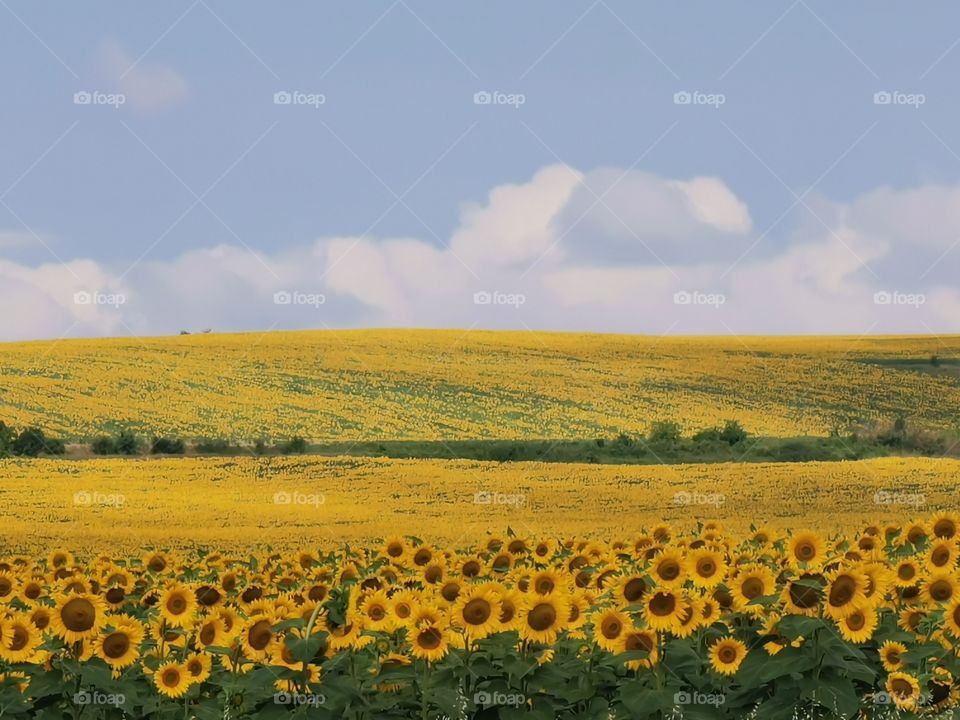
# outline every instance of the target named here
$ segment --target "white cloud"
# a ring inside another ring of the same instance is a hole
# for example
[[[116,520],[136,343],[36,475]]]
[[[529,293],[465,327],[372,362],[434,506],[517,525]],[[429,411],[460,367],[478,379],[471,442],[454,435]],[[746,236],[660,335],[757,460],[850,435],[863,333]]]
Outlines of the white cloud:
[[[960,292],[952,281],[960,260],[960,246],[951,250],[949,228],[960,230],[959,188],[928,187],[904,191],[881,189],[843,205],[817,201],[816,209],[828,227],[816,221],[797,229],[777,246],[743,254],[755,240],[747,204],[718,178],[666,179],[644,172],[607,169],[584,172],[556,164],[542,169],[527,181],[494,188],[483,203],[466,205],[447,246],[415,238],[332,237],[267,255],[228,245],[192,250],[170,261],[142,261],[120,280],[113,274],[124,270],[81,259],[62,266],[49,263],[34,268],[0,260],[0,302],[23,309],[0,329],[5,339],[82,334],[172,333],[211,327],[217,330],[357,326],[490,327],[686,334],[960,332]],[[93,290],[125,294],[126,303],[119,307],[75,304],[72,293]],[[877,292],[923,295],[923,303],[876,302]],[[274,303],[276,292],[300,293],[304,302]],[[923,240],[916,241],[918,216],[925,220]],[[932,264],[939,271],[921,275]]]
[[[152,62],[144,58],[138,60],[127,53],[118,45],[112,43],[104,46],[102,53],[104,66],[110,80],[125,97],[130,106],[135,110],[142,112],[155,112],[181,103],[189,96],[189,89],[186,80],[170,66]]]

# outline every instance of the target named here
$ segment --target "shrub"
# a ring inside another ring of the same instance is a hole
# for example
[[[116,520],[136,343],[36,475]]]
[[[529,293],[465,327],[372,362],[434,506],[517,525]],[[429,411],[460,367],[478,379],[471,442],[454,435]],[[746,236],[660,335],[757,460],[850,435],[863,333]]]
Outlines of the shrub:
[[[41,429],[36,427],[30,427],[21,431],[13,441],[11,448],[12,454],[19,456],[36,457],[42,454],[62,454],[66,451],[63,441],[47,439]]]
[[[649,442],[662,443],[677,443],[681,438],[681,429],[678,423],[671,421],[655,421],[651,426],[648,436]]]
[[[737,420],[727,420],[719,436],[721,440],[731,445],[734,445],[747,439],[748,434]]]
[[[14,428],[8,426],[2,421],[0,421],[0,457],[6,457],[12,454],[12,449],[16,434]]]
[[[109,455],[116,454],[117,451],[114,439],[108,436],[98,436],[91,444],[91,451],[97,455]]]
[[[216,439],[212,440],[200,440],[195,445],[196,451],[202,453],[223,454],[231,451],[232,447],[228,441],[223,439]]]
[[[122,430],[117,437],[115,443],[115,449],[118,454],[129,455],[136,455],[140,453],[141,449],[141,445],[139,440],[133,432],[129,430]]]
[[[306,453],[308,448],[306,440],[300,436],[295,436],[288,441],[280,445],[279,451],[284,454],[301,454]]]
[[[154,438],[150,450],[151,454],[176,454],[181,455],[185,453],[185,444],[181,439],[175,438],[159,437],[161,438]]]
[[[693,441],[701,443],[714,443],[722,441],[721,433],[723,432],[717,428],[708,428],[699,431],[692,436]]]

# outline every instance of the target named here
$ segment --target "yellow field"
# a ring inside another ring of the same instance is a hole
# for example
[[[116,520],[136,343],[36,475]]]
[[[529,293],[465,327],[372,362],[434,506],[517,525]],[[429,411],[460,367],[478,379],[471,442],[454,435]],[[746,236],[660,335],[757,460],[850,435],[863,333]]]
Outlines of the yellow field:
[[[960,354],[960,338],[688,338],[470,331],[365,330],[35,342],[0,345],[0,418],[19,426],[34,423],[66,438],[83,439],[119,425],[187,437],[223,437],[249,441],[262,436],[280,438],[298,434],[310,439],[583,438],[645,432],[652,420],[674,419],[692,431],[734,417],[756,435],[824,434],[862,420],[887,419],[903,411],[931,425],[955,424],[960,395],[957,364],[934,368],[926,363],[932,355],[955,360]],[[904,359],[918,363],[905,368]]]
[[[30,553],[61,545],[84,553],[134,551],[145,545],[185,548],[201,546],[243,551],[267,547],[336,546],[402,532],[456,547],[508,527],[525,535],[629,537],[663,520],[691,530],[696,518],[720,519],[731,531],[744,532],[754,523],[786,528],[832,531],[867,522],[903,522],[912,516],[957,508],[956,481],[960,474],[960,460],[888,459],[842,463],[615,466],[528,463],[504,464],[467,461],[306,458],[257,459],[246,457],[145,460],[0,461],[0,526],[7,551]]]

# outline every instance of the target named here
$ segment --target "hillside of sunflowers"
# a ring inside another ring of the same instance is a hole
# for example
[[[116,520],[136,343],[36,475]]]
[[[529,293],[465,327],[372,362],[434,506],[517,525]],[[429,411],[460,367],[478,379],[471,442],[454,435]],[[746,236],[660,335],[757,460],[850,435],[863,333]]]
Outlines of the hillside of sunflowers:
[[[462,719],[739,720],[954,718],[960,710],[960,459],[910,455],[812,462],[716,462],[632,465],[351,456],[351,441],[600,438],[644,434],[655,420],[671,421],[687,433],[737,417],[752,437],[825,436],[904,413],[915,426],[953,432],[960,406],[960,339],[915,337],[718,339],[450,331],[338,331],[0,344],[0,419],[11,426],[37,425],[76,447],[118,430],[247,443],[262,437],[345,441],[344,455],[238,453],[91,457],[88,453],[0,459],[0,718],[198,718]]]

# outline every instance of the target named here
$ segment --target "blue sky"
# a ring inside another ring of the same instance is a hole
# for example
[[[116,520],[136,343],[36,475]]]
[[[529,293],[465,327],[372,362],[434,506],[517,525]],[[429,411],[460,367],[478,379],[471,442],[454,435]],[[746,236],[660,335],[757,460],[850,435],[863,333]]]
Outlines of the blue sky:
[[[133,6],[117,2],[66,6],[7,0],[0,2],[3,106],[0,122],[0,298],[25,310],[0,328],[0,339],[171,333],[180,329],[253,330],[384,325],[531,328],[665,333],[844,332],[957,332],[960,307],[956,281],[960,260],[960,98],[951,86],[960,69],[960,9],[953,3],[775,2],[760,3],[494,2],[465,6],[433,2],[287,3],[269,8],[208,0]],[[276,93],[290,93],[294,102],[278,105]],[[490,93],[491,104],[477,104],[476,93]]]

